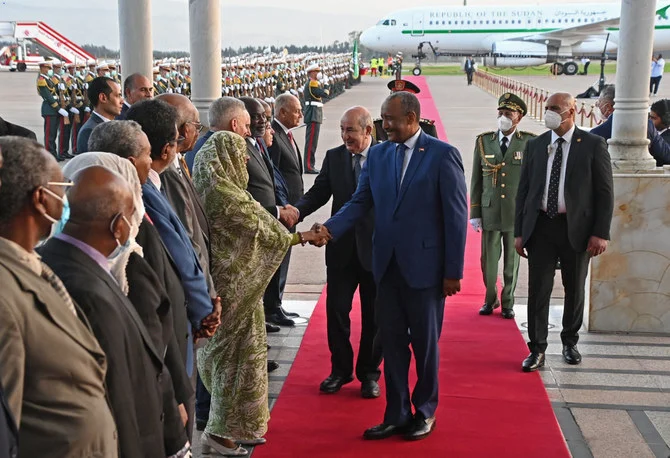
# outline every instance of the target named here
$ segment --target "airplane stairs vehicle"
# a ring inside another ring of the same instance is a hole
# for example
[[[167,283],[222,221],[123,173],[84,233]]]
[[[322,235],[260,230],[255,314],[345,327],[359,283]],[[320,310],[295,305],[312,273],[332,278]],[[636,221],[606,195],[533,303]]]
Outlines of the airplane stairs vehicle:
[[[47,57],[56,57],[66,63],[86,62],[88,60],[95,60],[95,57],[45,23],[40,21],[33,22],[0,22],[0,37],[11,37],[17,40],[16,53],[16,69],[23,72],[29,67],[36,67],[39,62]],[[46,51],[46,55],[41,55],[37,52],[37,48]]]

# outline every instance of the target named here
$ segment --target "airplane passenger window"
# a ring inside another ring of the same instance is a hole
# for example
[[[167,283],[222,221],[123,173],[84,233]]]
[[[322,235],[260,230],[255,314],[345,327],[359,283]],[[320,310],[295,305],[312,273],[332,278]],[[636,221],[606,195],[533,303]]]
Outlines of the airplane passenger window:
[[[442,23],[442,25],[445,25],[446,21],[443,20]]]
[[[451,25],[453,23],[450,21],[448,21],[448,25]]]
[[[582,19],[580,18],[578,18],[578,23],[581,23]]]
[[[471,22],[469,19],[467,22],[468,26]]]
[[[488,25],[489,24],[489,20],[486,20],[486,24]]]

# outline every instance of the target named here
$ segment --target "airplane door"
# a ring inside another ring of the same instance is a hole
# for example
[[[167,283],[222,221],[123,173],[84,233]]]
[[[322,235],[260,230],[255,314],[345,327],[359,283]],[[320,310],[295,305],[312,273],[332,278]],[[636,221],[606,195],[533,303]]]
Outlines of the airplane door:
[[[424,17],[423,13],[415,13],[413,17],[413,25],[411,35],[414,36],[424,36]]]

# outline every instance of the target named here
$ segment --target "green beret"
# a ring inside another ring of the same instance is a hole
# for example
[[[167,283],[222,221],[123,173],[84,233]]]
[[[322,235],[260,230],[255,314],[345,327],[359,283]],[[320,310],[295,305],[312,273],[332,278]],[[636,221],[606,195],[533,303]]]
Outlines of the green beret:
[[[514,94],[510,93],[505,93],[499,98],[498,103],[498,109],[507,109],[520,112],[524,117],[527,112],[527,107],[525,103],[521,98]]]

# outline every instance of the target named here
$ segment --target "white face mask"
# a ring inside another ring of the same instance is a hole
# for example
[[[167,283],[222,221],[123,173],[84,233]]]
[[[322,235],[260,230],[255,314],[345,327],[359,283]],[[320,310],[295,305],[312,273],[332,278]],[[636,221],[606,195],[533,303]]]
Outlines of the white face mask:
[[[130,247],[130,242],[131,238],[130,235],[124,244],[120,243],[119,239],[116,239],[117,246],[114,250],[107,258],[109,260],[113,260],[120,255]],[[121,218],[128,224],[129,228],[132,228],[132,225],[124,215],[121,215]],[[114,223],[117,218],[115,218],[110,224],[110,230],[113,234],[113,229]]]
[[[317,80],[319,80],[323,79],[323,74],[322,72],[318,72],[316,78],[317,76]]]
[[[561,114],[565,113],[565,111],[559,113],[549,110],[545,111],[545,125],[548,129],[553,130],[558,129],[565,120],[562,119]]]
[[[513,122],[510,118],[500,115],[497,119],[498,127],[502,132],[506,132],[513,128]]]

